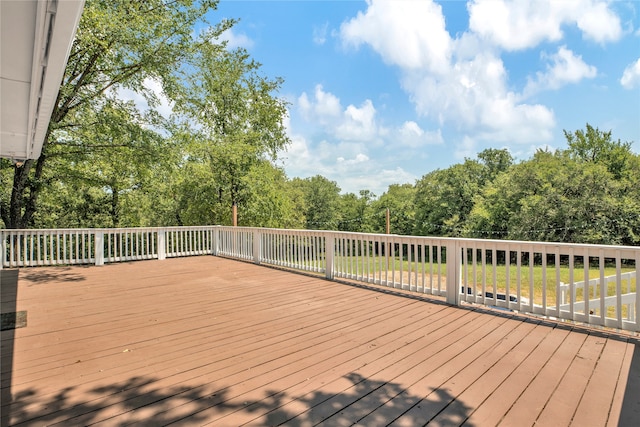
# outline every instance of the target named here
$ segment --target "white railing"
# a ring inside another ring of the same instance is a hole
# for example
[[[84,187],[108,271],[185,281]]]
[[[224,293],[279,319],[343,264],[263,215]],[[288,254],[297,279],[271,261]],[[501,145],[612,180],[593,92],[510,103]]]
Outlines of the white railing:
[[[640,332],[640,294],[636,290],[636,280],[640,266],[640,247],[634,247],[404,236],[308,230],[290,230],[237,227],[206,226],[155,228],[41,230],[0,230],[0,268],[50,265],[93,264],[211,254],[321,274],[330,279],[336,278],[373,284],[444,297],[450,304],[480,304],[550,317]]]
[[[0,230],[3,243],[0,248],[2,255],[1,267],[18,267],[52,265],[88,264],[95,262],[96,234],[95,230],[87,229],[53,229],[51,230]]]
[[[254,242],[260,242],[255,248],[256,253],[253,259],[257,262],[311,272],[326,273],[327,258],[326,233],[308,230],[292,230],[264,229],[259,232],[260,237],[254,238]]]
[[[333,276],[336,277],[441,296],[447,296],[447,267],[445,262],[448,240],[437,238],[354,233],[333,233],[334,249]],[[451,290],[455,293],[455,285]]]
[[[211,254],[213,246],[213,230],[219,227],[210,226],[206,227],[131,228],[101,229],[51,229],[29,230],[0,230],[0,255],[1,259],[0,268],[25,267],[52,265],[94,264],[99,265],[106,263]]]
[[[578,321],[590,324],[638,331],[640,327],[635,321],[640,301],[640,294],[636,292],[635,278],[640,267],[640,247],[632,247],[551,243],[460,239],[457,244],[461,250],[460,279],[464,292],[460,299],[469,302],[492,305],[555,318]],[[597,283],[598,289],[594,295],[588,283]]]
[[[573,298],[575,309],[584,311],[587,303],[591,308],[591,314],[598,313],[596,308],[599,303],[601,289],[608,289],[611,284],[615,284],[618,279],[618,275],[613,275],[604,277],[604,287],[600,287],[601,278],[596,278],[585,281],[576,282],[572,285],[561,282],[560,289],[561,294],[560,303],[560,310],[570,310],[570,302]],[[632,292],[632,285],[636,280],[636,271],[629,271],[620,275],[619,279],[622,283],[622,292],[626,292],[621,295],[621,299],[623,306],[627,306],[626,315],[626,320],[635,320],[635,292]],[[587,283],[586,292],[588,290],[589,300],[578,301],[577,292],[578,289],[585,289],[585,283]],[[617,295],[610,296],[604,295],[605,307],[616,306]]]

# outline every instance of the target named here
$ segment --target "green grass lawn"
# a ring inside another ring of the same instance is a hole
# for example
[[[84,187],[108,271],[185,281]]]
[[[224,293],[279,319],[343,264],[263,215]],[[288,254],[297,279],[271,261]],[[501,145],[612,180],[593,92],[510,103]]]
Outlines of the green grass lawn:
[[[446,274],[446,264],[412,261],[410,266],[408,260],[402,260],[398,257],[388,259],[383,256],[372,256],[367,258],[351,256],[352,257],[336,257],[334,261],[334,268],[339,271],[353,274],[368,275],[372,277],[391,280],[391,272],[395,271],[395,281],[400,282],[399,270],[404,272],[403,282],[407,282],[409,267],[413,275],[416,270],[420,276],[423,272],[427,275],[440,275],[441,281]],[[519,276],[521,296],[534,300],[535,304],[542,305],[545,294],[543,286],[546,282],[546,297],[547,305],[556,305],[556,284],[557,270],[560,281],[566,284],[571,282],[571,273],[568,265],[557,266],[547,264],[546,277],[543,277],[543,269],[541,264],[535,265],[530,269],[528,263],[521,266],[518,274],[518,267],[514,265],[509,265],[509,294],[517,295]],[[475,288],[476,292],[481,292],[484,280],[486,291],[493,292],[494,288],[494,275],[496,291],[504,294],[507,286],[507,269],[505,264],[495,266],[495,274],[493,265],[487,264],[483,273],[482,264],[478,263],[475,267],[475,272],[472,264],[466,265],[461,272],[461,279],[465,286]],[[582,282],[585,278],[585,271],[583,265],[575,264],[573,272],[573,283]],[[621,289],[623,294],[629,292],[636,292],[636,278],[622,280]],[[592,266],[587,271],[589,279],[600,278],[600,269]],[[613,276],[617,273],[614,266],[607,265],[604,269],[604,277]],[[600,297],[600,285],[590,288],[590,299]],[[615,281],[607,285],[607,296],[615,295],[616,285]],[[584,289],[580,286],[576,291],[576,301],[583,301]],[[634,268],[622,268],[621,273],[634,271]],[[566,304],[570,301],[567,293]],[[418,283],[422,282],[419,276]]]

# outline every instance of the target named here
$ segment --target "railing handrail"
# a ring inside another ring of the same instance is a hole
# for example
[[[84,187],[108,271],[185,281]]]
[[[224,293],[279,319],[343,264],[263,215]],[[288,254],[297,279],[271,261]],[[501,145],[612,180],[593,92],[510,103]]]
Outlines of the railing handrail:
[[[148,230],[152,231],[173,230],[230,228],[238,230],[253,230],[257,229],[265,231],[288,232],[349,235],[354,236],[381,236],[389,238],[438,240],[465,243],[476,243],[480,242],[486,245],[532,246],[598,249],[610,249],[635,252],[640,250],[640,246],[575,243],[535,241],[488,239],[436,236],[405,235],[326,230],[306,229],[286,229],[239,226],[235,227],[216,225],[209,225],[205,226],[185,226],[143,227],[131,227],[107,228],[103,227],[65,228],[21,229],[0,229],[0,233],[14,233],[63,232],[115,232]]]
[[[410,236],[323,230],[287,229],[209,225],[205,226],[182,226],[123,228],[0,229],[0,268],[48,265],[103,263],[209,254],[219,255],[324,274],[328,279],[339,278],[402,288],[443,296],[452,304],[472,303],[490,305],[597,325],[640,331],[640,293],[631,290],[640,272],[640,247],[607,245],[442,237],[438,236]],[[534,279],[534,267],[537,261],[541,277]],[[569,280],[562,279],[560,269],[566,269]],[[630,272],[623,269],[623,265],[636,265]],[[496,278],[499,271],[503,271],[504,279]],[[597,270],[598,277],[593,277],[592,270]],[[605,274],[613,268],[616,274]]]
[[[110,228],[98,227],[94,228],[90,227],[84,228],[56,228],[34,229],[0,229],[0,233],[26,233],[49,232],[49,233],[58,232],[117,232],[149,230],[152,231],[173,230],[190,229],[212,229],[224,227],[225,226],[213,225],[207,226],[176,226],[154,227],[126,227]]]

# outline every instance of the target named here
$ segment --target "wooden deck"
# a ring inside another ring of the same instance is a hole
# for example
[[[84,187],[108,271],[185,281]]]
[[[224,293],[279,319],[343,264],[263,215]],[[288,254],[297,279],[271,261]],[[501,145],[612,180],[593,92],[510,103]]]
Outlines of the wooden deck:
[[[515,316],[508,312],[451,307],[436,301],[386,290],[350,285],[216,257],[207,256],[157,261],[144,261],[93,267],[38,268],[2,271],[2,312],[27,310],[27,326],[1,332],[2,425],[186,425],[326,425],[398,426],[439,425],[575,426],[640,425],[640,352],[633,338]]]

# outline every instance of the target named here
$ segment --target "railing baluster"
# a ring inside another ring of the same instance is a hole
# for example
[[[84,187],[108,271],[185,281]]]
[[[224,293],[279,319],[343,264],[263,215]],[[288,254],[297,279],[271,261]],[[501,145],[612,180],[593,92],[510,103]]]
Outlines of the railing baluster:
[[[571,320],[575,320],[574,306],[576,297],[576,293],[574,279],[574,252],[572,247],[569,254],[569,281],[570,289],[569,293],[570,297],[570,316]]]
[[[588,320],[591,314],[590,312],[589,301],[591,297],[591,290],[589,272],[589,257],[588,252],[586,248],[583,257],[583,274],[584,282],[583,287],[584,313]]]
[[[547,274],[546,276],[547,270],[547,254],[546,247],[544,247],[541,254],[542,258],[542,301],[543,311],[544,315],[547,315]]]
[[[599,282],[600,290],[600,302],[599,306],[600,312],[600,323],[605,326],[607,311],[605,299],[608,295],[607,283],[605,277],[605,262],[604,251],[601,249],[599,252],[599,268],[600,284]]]
[[[633,308],[634,313],[635,331],[640,333],[640,291],[639,287],[640,273],[640,251],[636,252],[635,260],[635,300]],[[629,280],[631,281],[631,277]]]
[[[506,306],[511,309],[511,277],[510,273],[511,263],[511,251],[510,246],[511,245],[507,244],[505,250],[505,282],[506,280],[505,289],[505,296]]]
[[[621,256],[619,251],[616,251],[615,261],[616,265],[616,309],[617,327],[622,329],[622,302],[621,297],[622,299],[621,276]]]
[[[534,306],[535,293],[534,288],[534,265],[535,255],[532,248],[531,250],[530,248],[529,255],[529,308],[531,312],[533,312]]]
[[[448,302],[469,301],[598,325],[640,331],[640,297],[636,287],[640,261],[640,248],[617,246],[421,237],[304,230],[281,230],[244,227],[193,227],[161,228],[1,230],[0,267],[22,267],[48,265],[100,263],[208,254],[221,255],[300,270],[324,273],[328,278],[337,277],[447,297]],[[550,268],[552,256],[555,273],[555,299]],[[591,261],[598,264],[597,277],[591,278]],[[582,262],[582,272],[578,274],[580,282],[576,281],[576,262]],[[528,274],[524,273],[522,260],[528,257]],[[615,274],[609,274],[611,260],[615,261]],[[528,286],[524,287],[523,276],[528,279]]]

